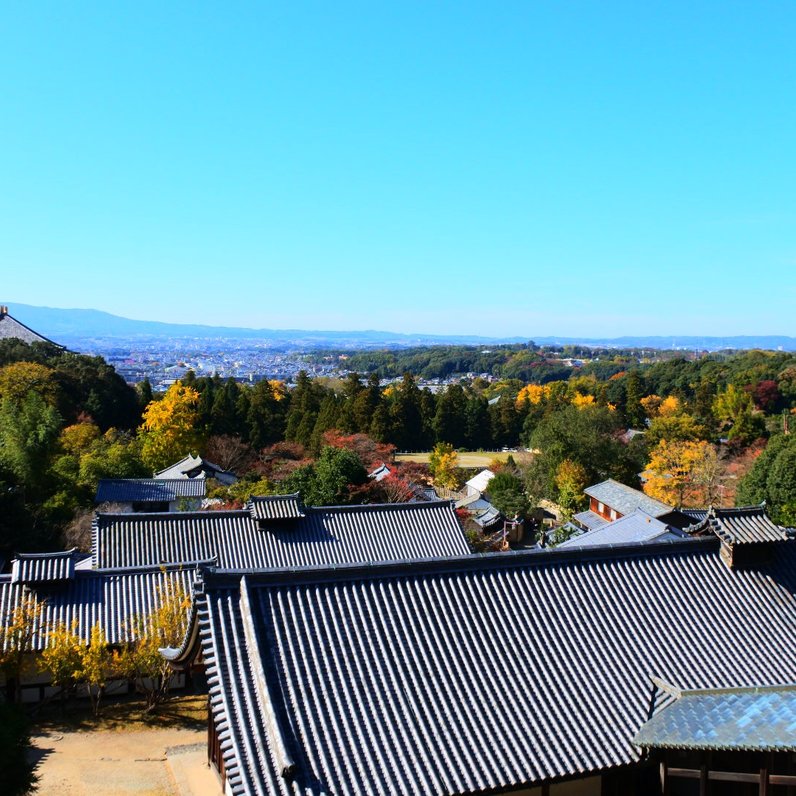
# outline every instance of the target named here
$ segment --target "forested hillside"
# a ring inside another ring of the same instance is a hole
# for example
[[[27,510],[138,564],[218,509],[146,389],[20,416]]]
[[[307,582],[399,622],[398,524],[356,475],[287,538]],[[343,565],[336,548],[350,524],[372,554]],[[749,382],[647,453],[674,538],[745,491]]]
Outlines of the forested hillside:
[[[194,451],[244,477],[234,489],[217,491],[226,504],[238,504],[250,494],[301,490],[310,503],[406,499],[410,482],[423,481],[422,467],[398,467],[395,478],[379,486],[367,483],[366,470],[400,450],[429,450],[443,442],[455,449],[528,448],[534,454],[516,458],[506,469],[521,483],[530,506],[542,498],[557,501],[569,514],[579,507],[583,486],[610,477],[638,487],[642,471],[647,492],[675,505],[767,501],[776,520],[796,523],[796,447],[791,429],[796,403],[796,358],[792,354],[759,351],[689,360],[677,357],[650,365],[620,354],[580,368],[566,366],[566,378],[550,378],[550,354],[516,346],[500,352],[506,377],[491,382],[476,378],[448,385],[437,394],[421,387],[411,373],[384,387],[376,372],[365,378],[352,373],[343,380],[311,379],[303,372],[290,390],[282,382],[262,381],[253,385],[189,375],[162,396],[153,396],[146,381],[134,391],[104,361],[45,346],[4,341],[0,349],[0,545],[5,551],[57,545],[90,515],[99,477],[145,477]],[[441,368],[479,372],[489,364],[482,349],[427,349],[409,354],[420,373]]]

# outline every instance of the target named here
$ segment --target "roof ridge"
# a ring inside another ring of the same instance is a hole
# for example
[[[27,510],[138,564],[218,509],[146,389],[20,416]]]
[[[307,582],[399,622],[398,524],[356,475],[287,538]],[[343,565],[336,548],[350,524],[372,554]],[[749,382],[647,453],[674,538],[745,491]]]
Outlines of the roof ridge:
[[[178,478],[180,477],[159,479],[154,477],[140,478],[103,478],[99,479],[100,482],[109,483],[143,483],[168,484],[172,482],[176,482],[180,483],[192,479]]]
[[[56,342],[28,326],[10,313],[7,307],[1,317],[7,317],[25,329],[38,337],[43,341],[63,350],[65,352],[67,351],[66,347]]]
[[[440,500],[408,502],[388,503],[358,504],[321,506],[309,506],[305,507],[308,511],[319,512],[332,510],[341,512],[344,511],[363,511],[382,510],[420,509],[436,507],[453,504],[454,501],[446,499],[438,499]]]
[[[189,519],[199,517],[223,517],[232,516],[251,517],[250,512],[245,509],[237,509],[211,510],[176,511],[154,512],[95,512],[94,522],[98,524],[100,520],[117,519],[127,522],[144,520],[153,517],[165,517],[177,519]]]
[[[69,557],[79,552],[76,546],[64,551],[24,553],[19,552],[14,554],[14,560],[22,560],[41,559],[59,557]]]
[[[217,564],[218,559],[215,557],[182,562],[173,562],[157,564],[146,564],[123,567],[99,567],[75,571],[83,575],[105,576],[131,574],[147,574],[159,572],[167,572],[212,567]]]
[[[747,694],[762,693],[774,691],[796,691],[796,681],[782,684],[774,684],[770,683],[748,686],[742,686],[722,688],[690,689],[678,689],[680,697],[692,696],[715,695]]]
[[[759,513],[767,517],[768,517],[766,510],[766,503],[764,502],[758,504],[753,504],[745,506],[727,507],[716,507],[711,505],[708,509],[708,512],[712,512],[714,516],[721,516],[721,514],[741,513],[745,512],[750,513]]]
[[[270,495],[261,495],[257,496],[251,495],[248,499],[253,502],[258,501],[264,502],[264,501],[300,499],[300,492],[297,492],[291,493]]]
[[[203,570],[207,583],[228,581],[230,588],[245,574],[251,585],[275,585],[406,576],[425,574],[450,574],[498,569],[509,569],[524,566],[539,566],[588,561],[614,561],[635,558],[659,558],[663,556],[718,549],[720,540],[711,536],[668,540],[651,545],[645,542],[633,542],[610,544],[591,547],[559,549],[539,549],[440,557],[348,564],[252,569],[225,569],[210,567]]]

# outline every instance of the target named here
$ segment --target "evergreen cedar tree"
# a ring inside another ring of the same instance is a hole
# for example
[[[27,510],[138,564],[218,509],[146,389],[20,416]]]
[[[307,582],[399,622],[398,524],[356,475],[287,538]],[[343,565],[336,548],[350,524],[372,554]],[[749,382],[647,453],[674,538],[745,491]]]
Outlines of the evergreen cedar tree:
[[[589,484],[610,477],[638,487],[637,474],[649,467],[653,451],[662,441],[716,444],[721,436],[730,441],[720,449],[730,453],[773,433],[771,450],[739,485],[738,501],[765,500],[778,518],[795,516],[789,432],[796,420],[790,413],[796,403],[796,355],[756,351],[688,359],[662,352],[656,363],[640,365],[633,352],[596,352],[575,348],[550,353],[533,345],[479,348],[447,347],[352,354],[347,365],[377,371],[364,379],[352,373],[338,382],[313,379],[301,372],[293,389],[265,380],[252,385],[189,373],[171,395],[154,397],[148,382],[132,390],[102,358],[82,356],[45,344],[0,340],[0,546],[5,551],[55,548],[77,512],[91,510],[97,480],[102,477],[141,477],[192,452],[232,450],[250,471],[251,482],[271,491],[299,483],[317,499],[370,500],[373,496],[359,469],[339,454],[323,453],[329,432],[350,437],[357,434],[400,450],[431,450],[438,442],[472,450],[523,446],[539,451],[521,474],[528,497],[573,501],[572,479],[561,476],[561,468],[580,467]],[[436,395],[418,385],[417,377],[445,376],[466,371],[499,377],[494,384],[480,378],[445,388]],[[299,459],[263,453],[287,442],[306,451]],[[630,426],[646,432],[629,442],[619,437]],[[564,357],[594,359],[577,369],[563,363]],[[379,374],[399,378],[387,387],[380,385]],[[341,493],[341,472],[351,479]]]

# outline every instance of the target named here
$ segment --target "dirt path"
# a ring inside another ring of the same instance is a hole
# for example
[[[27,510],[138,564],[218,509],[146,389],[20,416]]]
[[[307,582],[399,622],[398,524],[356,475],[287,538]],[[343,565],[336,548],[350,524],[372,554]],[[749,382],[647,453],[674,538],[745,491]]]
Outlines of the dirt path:
[[[32,736],[34,757],[38,762],[39,789],[35,792],[43,796],[109,796],[129,794],[140,796],[220,796],[222,791],[217,778],[206,766],[206,733],[198,729],[168,728],[129,731],[124,729],[98,730],[42,730]]]

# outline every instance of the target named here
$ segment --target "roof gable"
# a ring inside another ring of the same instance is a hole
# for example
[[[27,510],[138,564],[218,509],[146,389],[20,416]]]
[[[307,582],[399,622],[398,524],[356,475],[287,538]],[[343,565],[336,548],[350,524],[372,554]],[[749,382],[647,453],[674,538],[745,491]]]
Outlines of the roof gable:
[[[29,585],[51,584],[70,580],[74,577],[76,561],[81,556],[75,547],[67,551],[48,553],[18,554],[12,563],[11,582]]]
[[[299,519],[306,516],[305,510],[298,492],[292,494],[255,497],[249,499],[247,506],[253,518],[257,520],[282,520]]]
[[[128,568],[104,570],[75,570],[71,578],[55,590],[49,590],[43,595],[37,590],[30,591],[26,583],[11,576],[0,576],[0,625],[7,626],[15,609],[26,596],[32,595],[42,610],[42,620],[32,642],[34,649],[41,650],[47,646],[51,632],[59,622],[75,628],[75,632],[88,644],[93,624],[100,623],[110,645],[130,640],[133,617],[146,615],[158,604],[159,590],[165,583],[179,583],[188,594],[196,577],[197,561],[178,566]]]
[[[793,537],[795,530],[777,525],[769,518],[765,510],[765,504],[733,508],[718,508],[710,507],[701,521],[689,527],[688,532],[696,534],[712,532],[728,545],[740,545],[781,542]]]

